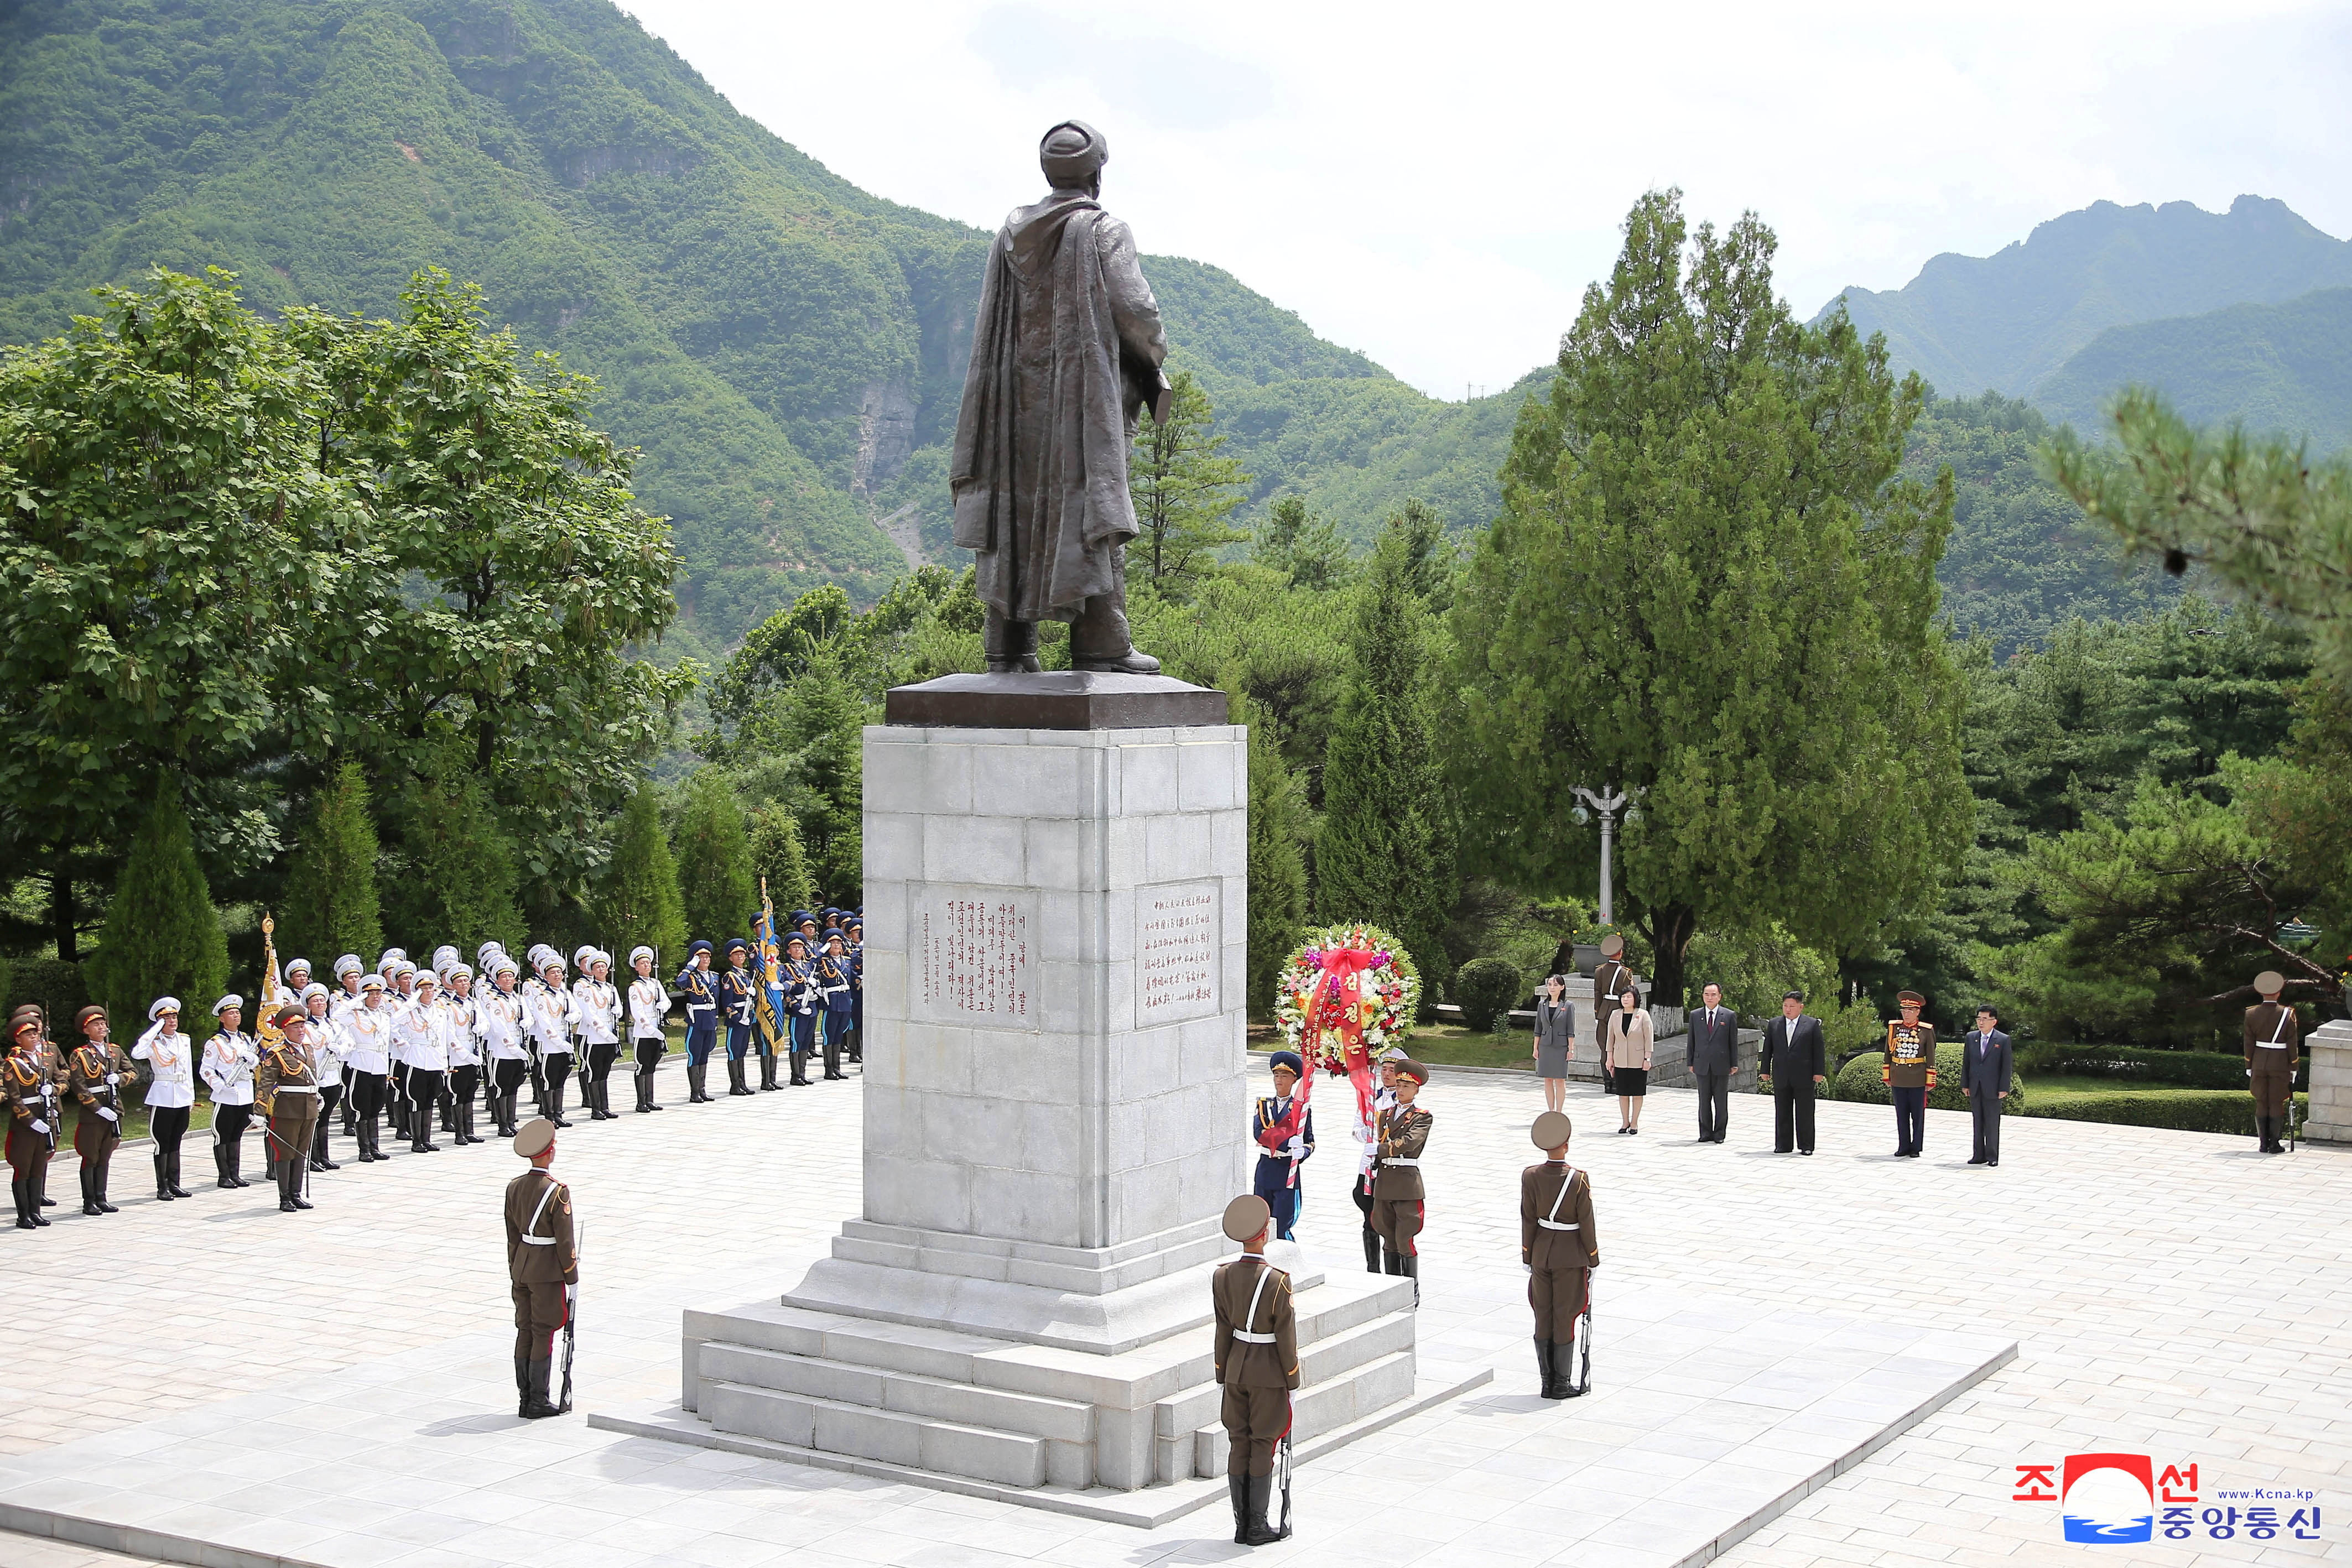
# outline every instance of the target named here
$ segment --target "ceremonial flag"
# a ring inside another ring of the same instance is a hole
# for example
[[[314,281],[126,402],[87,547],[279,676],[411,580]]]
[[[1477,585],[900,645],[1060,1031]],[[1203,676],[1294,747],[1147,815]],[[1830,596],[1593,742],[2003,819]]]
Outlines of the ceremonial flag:
[[[771,1055],[787,1049],[783,1005],[783,989],[780,969],[781,956],[775,935],[772,904],[768,895],[763,876],[761,883],[762,907],[757,921],[756,941],[759,948],[759,975],[761,982],[755,999],[758,1023]]]

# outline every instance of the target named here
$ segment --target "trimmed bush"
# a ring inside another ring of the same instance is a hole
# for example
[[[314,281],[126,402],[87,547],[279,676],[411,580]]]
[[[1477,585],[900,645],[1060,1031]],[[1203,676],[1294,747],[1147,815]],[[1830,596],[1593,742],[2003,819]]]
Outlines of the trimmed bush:
[[[2058,1094],[2042,1097],[2026,1113],[2033,1116],[2252,1136],[2254,1131],[2253,1100],[2242,1086],[2235,1091],[2182,1089]],[[2307,1095],[2297,1095],[2297,1103],[2307,1108]]]
[[[53,1038],[64,1039],[63,1030],[69,1030],[73,1014],[91,1000],[87,980],[80,963],[52,958],[15,959],[6,985],[7,1010],[28,1002],[41,1007],[51,1024]]]
[[[89,980],[114,1022],[121,1040],[145,1028],[151,1001],[168,993],[182,999],[182,1030],[199,1044],[217,1030],[209,1006],[226,989],[229,968],[225,932],[196,856],[191,829],[180,801],[177,776],[167,772],[160,782],[154,802],[131,841],[97,951],[89,961]]]
[[[1855,1057],[1836,1072],[1830,1084],[1832,1098],[1842,1101],[1892,1105],[1889,1088],[1879,1080],[1884,1061],[1883,1052],[1873,1051]],[[1937,1087],[1928,1094],[1928,1108],[1958,1111],[1969,1108],[1960,1086],[1963,1047],[1959,1042],[1939,1040],[1937,1049]],[[2022,1079],[2013,1069],[2011,1092],[2004,1098],[2004,1114],[2032,1113],[2025,1111],[2026,1094]]]
[[[2016,1053],[2020,1071],[2055,1075],[2112,1079],[2121,1083],[2160,1084],[2210,1090],[2244,1090],[2247,1066],[2242,1055],[2224,1052],[2146,1050],[2120,1046],[2046,1043],[2025,1047]],[[2297,1082],[2307,1082],[2307,1063],[2298,1061]]]
[[[1473,1029],[1491,1029],[1500,1016],[1522,998],[1522,980],[1517,967],[1501,958],[1481,957],[1466,961],[1455,972],[1451,988],[1452,998],[1462,1009],[1465,1026]]]

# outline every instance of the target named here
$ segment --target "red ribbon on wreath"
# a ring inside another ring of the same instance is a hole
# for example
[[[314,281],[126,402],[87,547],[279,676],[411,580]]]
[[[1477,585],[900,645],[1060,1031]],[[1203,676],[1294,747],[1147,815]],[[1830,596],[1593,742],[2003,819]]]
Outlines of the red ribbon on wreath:
[[[1311,996],[1303,1008],[1302,1043],[1337,1071],[1345,1071],[1358,1097],[1360,1117],[1370,1124],[1374,1090],[1372,1066],[1362,1039],[1368,1014],[1378,1012],[1377,998],[1368,1009],[1361,992],[1363,974],[1386,961],[1387,954],[1364,948],[1332,946],[1306,954],[1319,970]],[[1326,1033],[1338,1037],[1339,1050],[1335,1053],[1324,1049]]]

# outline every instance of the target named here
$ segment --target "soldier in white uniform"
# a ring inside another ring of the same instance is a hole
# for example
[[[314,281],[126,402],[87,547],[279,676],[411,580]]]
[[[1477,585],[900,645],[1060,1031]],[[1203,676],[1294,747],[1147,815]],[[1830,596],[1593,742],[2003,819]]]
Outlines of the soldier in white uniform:
[[[395,1017],[394,1034],[407,1067],[412,1153],[439,1152],[439,1146],[431,1142],[435,1109],[449,1061],[449,1018],[437,994],[437,981],[431,973],[419,971],[415,977],[413,996]]]
[[[341,1022],[332,1016],[331,997],[326,988],[314,982],[304,986],[300,1000],[310,1019],[307,1039],[311,1051],[320,1101],[307,1164],[311,1171],[334,1171],[341,1167],[330,1158],[329,1138],[334,1114],[343,1094],[349,1040]]]
[[[357,954],[345,954],[337,958],[332,970],[337,988],[331,997],[329,1017],[340,1027],[352,1010],[362,1005],[361,978],[365,967]],[[357,1112],[355,1104],[353,1074],[348,1061],[348,1035],[344,1040],[346,1055],[342,1073],[340,1103],[343,1129],[347,1136],[356,1136]]]
[[[195,1050],[192,1040],[178,1030],[180,1001],[167,995],[153,1001],[149,1011],[151,1025],[133,1046],[131,1057],[149,1062],[152,1076],[142,1099],[150,1115],[150,1131],[155,1144],[154,1161],[158,1199],[166,1201],[193,1196],[180,1182],[179,1156],[182,1139],[188,1125],[194,1099]]]
[[[213,1140],[216,1168],[216,1186],[226,1190],[251,1186],[241,1175],[242,1141],[252,1116],[255,1072],[259,1057],[253,1039],[241,1030],[243,998],[232,993],[218,999],[212,1009],[220,1024],[219,1032],[205,1045],[199,1071],[210,1092],[214,1106]]]
[[[592,1120],[617,1119],[609,1108],[609,1076],[619,1051],[620,996],[609,978],[611,957],[598,949],[586,949],[582,975],[572,987],[576,1027],[582,1053],[579,1069],[583,1099],[590,1107]]]
[[[348,1043],[345,1062],[352,1075],[352,1100],[355,1109],[354,1134],[362,1164],[387,1160],[380,1147],[380,1118],[387,1094],[394,1015],[386,1005],[386,983],[380,974],[368,974],[360,980],[361,1003],[346,1011],[341,1021]]]
[[[631,951],[630,963],[635,976],[627,993],[630,1030],[635,1065],[636,1112],[641,1113],[663,1110],[654,1098],[656,1070],[666,1053],[666,1020],[670,1003],[667,989],[653,976],[656,956],[651,946],[640,946]]]
[[[482,1042],[478,1003],[472,996],[472,970],[462,963],[453,963],[444,978],[447,993],[443,1002],[449,1018],[448,1044],[449,1059],[448,1098],[454,1115],[453,1140],[459,1145],[484,1142],[474,1132],[476,1107],[482,1071]]]
[[[564,965],[561,955],[541,947],[539,953],[540,974],[522,987],[527,1032],[534,1047],[540,1069],[542,1114],[560,1130],[572,1125],[562,1117],[563,1087],[572,1067],[572,1003],[563,979]]]
[[[489,958],[486,971],[491,981],[477,1003],[477,1020],[488,1054],[490,1105],[495,1129],[500,1137],[513,1137],[517,1117],[516,1098],[530,1071],[523,999],[518,989],[520,965],[502,951]]]

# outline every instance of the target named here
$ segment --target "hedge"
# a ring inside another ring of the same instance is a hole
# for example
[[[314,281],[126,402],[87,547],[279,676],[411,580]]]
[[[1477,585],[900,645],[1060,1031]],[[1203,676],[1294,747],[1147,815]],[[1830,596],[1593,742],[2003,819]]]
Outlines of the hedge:
[[[73,1035],[70,1028],[73,1015],[91,1000],[82,967],[79,962],[48,958],[22,958],[15,960],[7,982],[7,1009],[27,1003],[40,1005],[49,1021],[53,1040],[64,1040]],[[137,1030],[125,1036],[117,1026],[117,1040],[134,1039]],[[139,1020],[139,1030],[146,1027],[143,1018]]]
[[[1451,988],[1452,998],[1462,1009],[1464,1025],[1475,1030],[1491,1028],[1501,1015],[1522,999],[1520,976],[1516,965],[1497,957],[1476,957],[1465,962],[1455,973]]]
[[[2031,1045],[2017,1051],[2017,1067],[2021,1071],[2066,1076],[2112,1079],[2119,1082],[2161,1084],[2209,1090],[2244,1090],[2247,1066],[2242,1054],[2207,1051],[2155,1051],[2118,1046],[2051,1043]],[[2298,1062],[2298,1082],[2307,1083],[2307,1067]]]
[[[1828,1088],[1835,1100],[1891,1105],[1891,1092],[1879,1078],[1885,1059],[1882,1051],[1868,1051],[1851,1060],[1833,1076]],[[1928,1108],[1958,1111],[1969,1109],[1961,1086],[1962,1047],[1958,1042],[1938,1040],[1937,1051],[1937,1088],[1928,1095]],[[2025,1111],[2026,1093],[2023,1080],[2013,1072],[2011,1092],[2003,1100],[2004,1114],[2032,1113]]]
[[[2249,1136],[2254,1133],[2253,1101],[2242,1086],[2235,1091],[2186,1089],[2045,1095],[2023,1113],[2034,1116]],[[2307,1095],[2296,1095],[2297,1103],[2307,1107]]]

